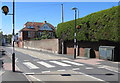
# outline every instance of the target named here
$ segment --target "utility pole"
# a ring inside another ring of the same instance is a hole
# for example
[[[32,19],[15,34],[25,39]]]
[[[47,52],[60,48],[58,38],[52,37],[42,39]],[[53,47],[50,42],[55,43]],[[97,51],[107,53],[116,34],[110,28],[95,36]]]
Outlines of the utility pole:
[[[63,4],[61,4],[62,8],[62,24],[64,21],[64,9]]]
[[[15,40],[14,41],[15,33],[15,29],[14,31],[15,27],[15,20],[14,22],[15,18],[15,5],[14,0],[13,1],[13,48],[12,61],[12,69],[14,73],[15,71],[15,53],[14,42]]]
[[[61,12],[62,16],[62,24],[64,21],[64,11],[63,4],[61,4],[62,8],[62,12],[61,10],[62,14]],[[62,54],[64,54],[64,41],[62,36],[62,42],[61,40],[62,44]]]
[[[78,10],[78,19],[79,17],[79,8]]]

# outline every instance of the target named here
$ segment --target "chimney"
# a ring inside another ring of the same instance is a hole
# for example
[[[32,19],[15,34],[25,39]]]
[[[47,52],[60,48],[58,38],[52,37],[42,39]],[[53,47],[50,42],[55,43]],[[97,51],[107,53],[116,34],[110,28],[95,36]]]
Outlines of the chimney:
[[[47,21],[44,21],[44,23],[47,23]]]

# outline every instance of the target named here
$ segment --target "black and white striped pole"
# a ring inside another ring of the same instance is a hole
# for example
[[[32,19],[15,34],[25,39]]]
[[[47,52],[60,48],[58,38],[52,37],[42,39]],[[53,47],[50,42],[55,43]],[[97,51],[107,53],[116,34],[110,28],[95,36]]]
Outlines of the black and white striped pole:
[[[77,8],[73,8],[71,9],[75,11],[75,17],[74,30],[74,59],[76,59],[76,51],[77,45],[76,32],[76,14]]]

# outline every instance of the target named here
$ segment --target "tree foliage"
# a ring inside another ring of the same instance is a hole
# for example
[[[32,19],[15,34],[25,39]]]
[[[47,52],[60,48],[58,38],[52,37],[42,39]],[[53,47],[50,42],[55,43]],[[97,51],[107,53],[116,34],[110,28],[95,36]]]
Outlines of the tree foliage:
[[[117,19],[120,19],[120,15],[118,11],[120,10],[118,10],[120,6],[115,6],[115,7],[97,12],[93,13],[82,18],[77,19],[77,25],[79,25],[82,27],[79,29],[77,29],[77,35],[76,39],[80,41],[80,40],[87,41],[96,41],[103,40],[116,41],[116,42],[120,41],[119,38],[120,38],[119,34],[120,30],[119,27],[120,29],[119,20]],[[56,33],[58,38],[60,38],[66,40],[73,40],[74,38],[74,20],[70,21],[58,24],[57,28],[57,32]]]

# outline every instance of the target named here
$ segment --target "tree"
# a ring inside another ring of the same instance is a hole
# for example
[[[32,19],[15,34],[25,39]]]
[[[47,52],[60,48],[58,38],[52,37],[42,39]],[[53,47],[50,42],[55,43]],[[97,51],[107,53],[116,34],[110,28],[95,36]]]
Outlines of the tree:
[[[7,43],[11,44],[9,43],[13,42],[11,41],[12,37],[12,34],[8,34],[7,37]]]
[[[0,35],[0,47],[2,44],[2,36],[3,32],[1,30]]]
[[[49,33],[49,31],[44,31],[43,33],[42,31],[41,38],[42,39],[50,39],[51,37]]]

